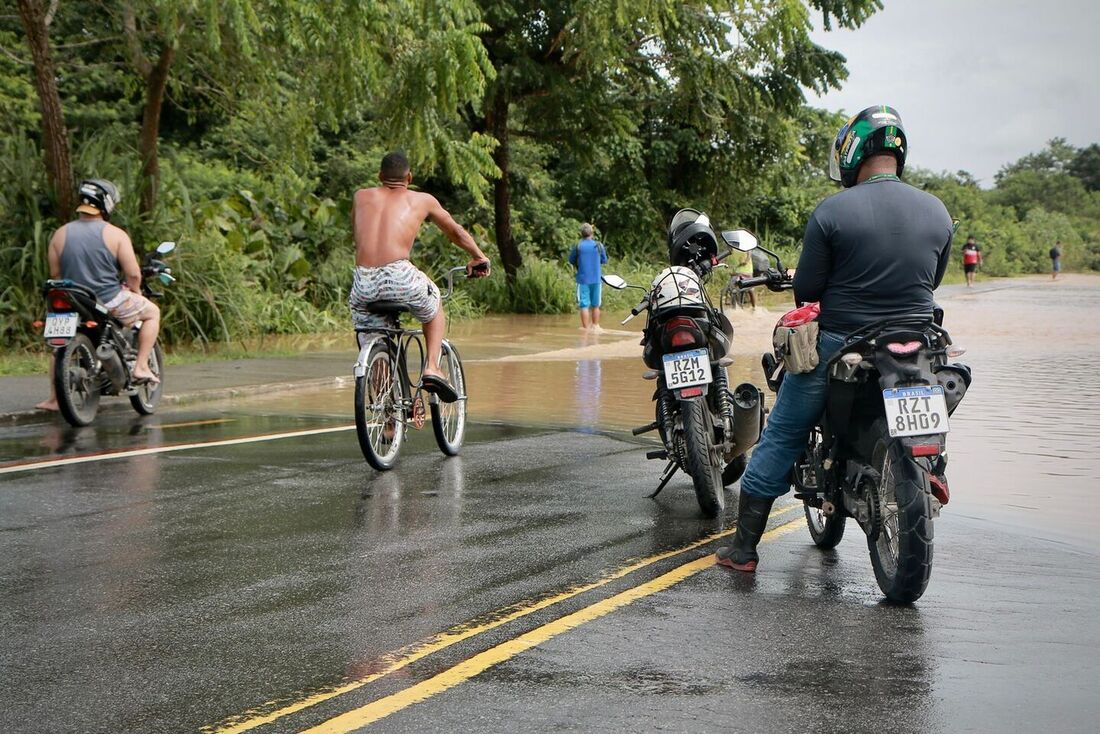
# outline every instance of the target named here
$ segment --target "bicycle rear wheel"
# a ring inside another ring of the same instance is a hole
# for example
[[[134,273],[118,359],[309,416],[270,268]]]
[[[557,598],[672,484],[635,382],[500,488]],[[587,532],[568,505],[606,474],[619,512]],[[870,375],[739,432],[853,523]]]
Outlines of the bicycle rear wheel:
[[[399,369],[393,345],[380,340],[371,349],[368,356],[364,375],[356,378],[355,399],[355,415],[357,435],[364,457],[371,466],[381,472],[394,467],[405,438],[408,399],[408,387]]]
[[[448,342],[444,340],[440,367],[445,377],[459,395],[459,399],[452,403],[444,403],[433,394],[430,399],[430,407],[433,430],[438,446],[443,453],[449,456],[454,456],[458,454],[464,439],[467,401],[463,367],[457,349]]]

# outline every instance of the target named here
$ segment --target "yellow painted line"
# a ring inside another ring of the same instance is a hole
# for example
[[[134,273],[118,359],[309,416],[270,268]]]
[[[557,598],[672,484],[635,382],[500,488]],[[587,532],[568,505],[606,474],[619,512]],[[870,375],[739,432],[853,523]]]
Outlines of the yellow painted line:
[[[628,605],[638,600],[669,588],[715,565],[713,557],[705,556],[686,563],[658,577],[581,609],[486,650],[422,682],[343,714],[301,732],[301,734],[343,734],[364,727],[410,706],[446,691],[493,667],[553,638]],[[770,539],[794,530],[802,523],[796,518],[764,534],[762,540]]]
[[[227,720],[218,725],[201,729],[207,734],[240,734],[355,690],[405,667],[410,664],[465,640],[603,586],[627,575],[658,562],[695,549],[732,534],[735,530],[726,530],[715,533],[676,549],[649,556],[624,566],[594,582],[571,588],[553,596],[504,608],[490,615],[490,621],[479,624],[467,622],[382,658],[381,665],[375,672],[330,689],[325,690],[266,713],[255,709]],[[802,508],[803,504],[793,504],[773,511],[769,517],[774,518]]]
[[[0,475],[71,465],[190,450],[202,448],[209,448],[262,442],[353,430],[356,426],[351,425],[295,431],[212,441],[177,444],[130,450],[109,451],[59,459],[36,461],[0,466]]]
[[[225,423],[229,422],[233,422],[237,419],[229,418],[222,418],[218,419],[213,419],[192,421],[157,425],[151,423],[150,428],[159,428],[163,429],[184,427]]]

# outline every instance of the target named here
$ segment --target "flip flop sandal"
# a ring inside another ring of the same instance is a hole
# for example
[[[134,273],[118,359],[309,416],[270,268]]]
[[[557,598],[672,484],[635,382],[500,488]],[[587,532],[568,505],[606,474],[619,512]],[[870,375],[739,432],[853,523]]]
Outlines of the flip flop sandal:
[[[422,387],[427,391],[436,394],[442,402],[452,403],[458,400],[458,395],[452,386],[445,379],[432,375],[427,375],[422,378]]]
[[[160,379],[153,377],[139,377],[133,379],[132,384],[135,387],[147,385],[156,385],[160,383]]]

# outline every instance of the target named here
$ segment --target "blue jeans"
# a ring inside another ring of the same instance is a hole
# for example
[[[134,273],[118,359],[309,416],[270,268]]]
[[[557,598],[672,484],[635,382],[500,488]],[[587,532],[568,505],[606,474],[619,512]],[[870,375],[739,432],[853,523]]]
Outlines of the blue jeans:
[[[779,497],[790,490],[789,472],[805,449],[811,431],[824,412],[828,379],[826,360],[840,348],[844,340],[844,335],[820,331],[818,343],[819,364],[812,372],[800,374],[786,374],[760,440],[752,454],[740,486],[741,492],[758,497]]]

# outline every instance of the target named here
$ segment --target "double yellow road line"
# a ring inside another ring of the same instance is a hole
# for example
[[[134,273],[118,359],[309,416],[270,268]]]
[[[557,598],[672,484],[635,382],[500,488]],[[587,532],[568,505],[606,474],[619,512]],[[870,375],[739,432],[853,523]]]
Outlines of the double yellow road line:
[[[304,731],[310,734],[343,734],[362,727],[445,691],[527,650],[588,622],[602,617],[637,600],[667,589],[714,565],[713,557],[708,555],[685,563],[661,575],[526,632],[477,654],[438,674],[399,692],[379,699],[335,717]],[[629,564],[598,580],[537,601],[506,608],[486,622],[460,625],[384,659],[380,668],[374,673],[267,712],[255,711],[203,730],[208,734],[240,734],[363,687],[418,660],[475,636],[610,583],[638,570],[729,536],[733,529],[712,534],[678,549],[650,556]],[[801,517],[777,526],[763,535],[764,542],[800,527]],[[803,508],[801,503],[778,509],[771,514],[775,518]]]

